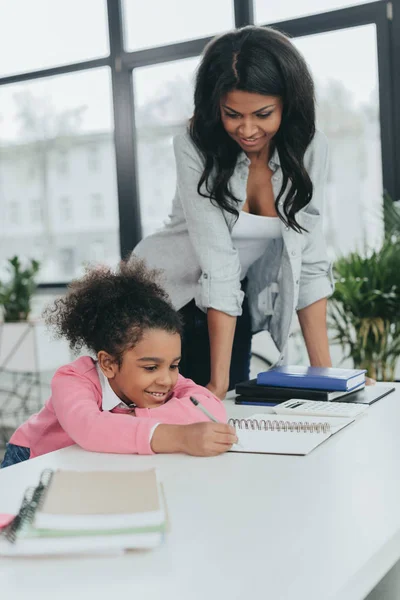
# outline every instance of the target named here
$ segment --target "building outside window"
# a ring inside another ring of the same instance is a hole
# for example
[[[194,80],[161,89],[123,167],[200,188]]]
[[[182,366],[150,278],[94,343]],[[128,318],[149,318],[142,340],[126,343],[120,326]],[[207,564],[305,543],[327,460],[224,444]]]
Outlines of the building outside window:
[[[102,194],[98,193],[94,193],[90,195],[91,209],[91,216],[96,220],[102,219],[104,216],[104,203]]]
[[[73,217],[71,198],[65,196],[60,198],[60,218],[62,223],[64,222],[68,222],[72,221]]]
[[[87,160],[88,158],[88,168],[90,172],[95,173],[99,171],[100,167],[100,155],[99,148],[95,146],[90,146],[88,149]]]
[[[72,277],[75,271],[75,252],[73,248],[66,247],[59,250],[59,262],[61,269],[61,276],[67,278],[67,279]]]
[[[57,154],[56,160],[57,162],[57,170],[58,174],[64,176],[68,175],[69,171],[69,155],[67,150],[59,150]]]
[[[36,198],[31,201],[31,220],[33,224],[40,224],[42,221],[42,212],[41,203],[39,199]]]
[[[21,215],[19,202],[15,201],[11,201],[9,204],[9,224],[12,225],[16,225],[20,224]]]

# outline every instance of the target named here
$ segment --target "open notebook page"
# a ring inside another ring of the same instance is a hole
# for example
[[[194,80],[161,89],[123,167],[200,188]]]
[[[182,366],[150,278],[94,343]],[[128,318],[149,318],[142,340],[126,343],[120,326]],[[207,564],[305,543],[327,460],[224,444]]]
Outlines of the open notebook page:
[[[279,421],[292,424],[296,423],[301,424],[308,423],[308,425],[329,423],[329,432],[304,431],[279,430],[254,430],[236,426],[239,443],[232,447],[231,451],[236,452],[263,453],[298,455],[305,455],[331,436],[354,421],[354,418],[332,417],[324,417],[270,414],[256,414],[249,417],[247,421],[255,420],[259,422],[263,420],[272,422]]]

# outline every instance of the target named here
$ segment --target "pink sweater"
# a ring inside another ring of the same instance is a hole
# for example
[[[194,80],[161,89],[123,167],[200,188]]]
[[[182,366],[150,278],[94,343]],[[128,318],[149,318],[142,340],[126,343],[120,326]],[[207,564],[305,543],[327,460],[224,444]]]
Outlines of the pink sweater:
[[[111,411],[102,411],[102,389],[95,361],[89,357],[82,357],[56,371],[52,380],[50,397],[41,411],[31,417],[19,427],[10,439],[10,443],[30,448],[30,458],[76,444],[87,450],[95,452],[153,454],[150,444],[150,433],[156,423],[173,424],[186,424],[209,420],[206,416],[190,402],[189,396],[193,395],[219,420],[226,422],[226,411],[221,401],[205,388],[197,385],[191,380],[180,376],[170,399],[164,405],[152,409],[142,408],[135,408],[135,416],[120,408],[115,408]]]

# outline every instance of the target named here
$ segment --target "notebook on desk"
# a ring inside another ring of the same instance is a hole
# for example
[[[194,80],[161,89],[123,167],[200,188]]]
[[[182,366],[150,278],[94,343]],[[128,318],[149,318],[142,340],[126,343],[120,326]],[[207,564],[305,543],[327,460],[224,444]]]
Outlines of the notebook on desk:
[[[43,500],[35,515],[34,523],[37,528],[56,528],[62,530],[76,529],[97,530],[110,530],[114,529],[158,525],[163,522],[164,514],[156,471],[153,469],[145,471],[127,472],[116,471],[112,472],[100,471],[86,472],[59,470],[54,473]]]
[[[350,391],[333,391],[317,389],[289,387],[280,387],[268,385],[262,385],[257,383],[257,379],[253,379],[246,382],[236,384],[235,389],[236,393],[240,396],[239,403],[246,403],[253,404],[250,399],[254,399],[258,402],[273,402],[278,403],[293,398],[302,398],[312,400],[318,400],[329,401],[336,400],[340,397],[349,396],[359,390],[364,388],[364,383]]]
[[[362,404],[366,404],[370,405],[374,403],[383,398],[394,391],[395,387],[392,385],[386,385],[376,384],[367,386],[361,390],[348,395],[346,395],[336,399],[337,402],[350,403]]]
[[[237,429],[238,443],[233,446],[231,452],[278,454],[297,455],[306,455],[330,437],[353,422],[355,418],[345,417],[325,417],[287,415],[271,414],[255,414],[247,419],[229,419],[229,423]]]
[[[265,385],[281,387],[298,388],[329,391],[349,391],[365,384],[365,369],[359,369],[331,368],[294,365],[274,366],[267,371],[258,373],[256,382],[260,385]]]
[[[134,548],[153,548],[161,543],[166,526],[166,513],[164,501],[156,470],[151,469],[146,471],[126,472],[106,472],[102,471],[88,472],[67,471],[61,470],[55,472],[48,470],[44,471],[37,486],[27,489],[17,516],[13,520],[0,534],[0,556],[19,556],[119,552]]]

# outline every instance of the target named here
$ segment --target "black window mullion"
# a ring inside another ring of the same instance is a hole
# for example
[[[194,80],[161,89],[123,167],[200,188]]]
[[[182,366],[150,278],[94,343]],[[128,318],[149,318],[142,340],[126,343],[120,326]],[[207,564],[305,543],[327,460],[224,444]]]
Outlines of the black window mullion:
[[[109,57],[104,57],[106,58],[95,59],[87,61],[83,61],[76,63],[72,63],[56,67],[53,67],[36,71],[32,71],[4,77],[0,77],[0,85],[5,85],[49,77],[53,77],[65,74],[99,68],[110,65],[110,61]]]
[[[179,60],[199,56],[208,42],[211,41],[212,37],[206,37],[174,44],[170,44],[163,46],[128,52],[124,52],[122,58],[124,66],[129,69]]]
[[[254,24],[254,15],[253,0],[234,0],[235,27],[238,28],[248,25]]]
[[[114,122],[114,132],[118,196],[120,235],[120,252],[123,259],[127,257],[141,237],[142,230],[141,226],[140,207],[138,192],[134,118],[134,105],[132,79],[132,71],[124,66],[123,57],[123,29],[121,0],[107,0],[111,61]]]
[[[395,175],[396,179],[395,184],[396,186],[394,200],[400,200],[400,0],[393,0],[388,8],[391,9],[391,15],[392,19],[391,24],[391,72],[393,89],[393,105],[394,109],[393,120],[393,124],[395,152]]]
[[[391,57],[391,39],[390,22],[386,4],[383,4],[379,16],[376,21],[377,35],[377,47],[379,90],[380,127],[381,139],[383,188],[395,199],[396,195],[396,175],[394,123],[393,84],[391,66],[392,62]]]

